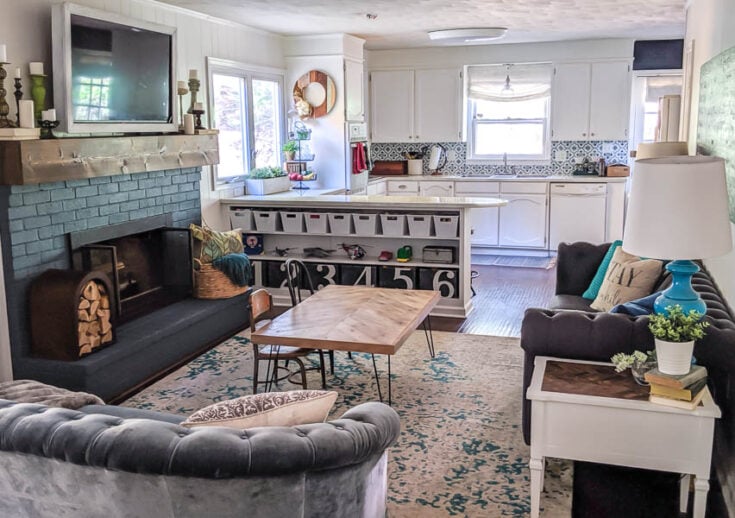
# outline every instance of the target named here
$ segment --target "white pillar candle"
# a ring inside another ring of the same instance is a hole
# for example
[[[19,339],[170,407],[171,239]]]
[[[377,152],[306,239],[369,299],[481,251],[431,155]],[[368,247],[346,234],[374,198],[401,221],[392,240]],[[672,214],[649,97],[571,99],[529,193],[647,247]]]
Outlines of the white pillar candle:
[[[196,102],[194,105],[194,110],[201,111],[203,111],[203,103],[201,102]]]
[[[195,133],[194,116],[191,114],[184,114],[184,134],[191,135]]]
[[[20,79],[21,77],[21,69],[20,67],[16,67],[15,72],[15,78]]]
[[[19,105],[20,127],[23,128],[35,128],[34,113],[34,102],[31,100],[20,100]]]
[[[52,121],[50,122],[56,121],[56,110],[54,109],[47,109],[49,110],[44,110],[43,109],[41,119],[47,121]]]
[[[198,79],[198,70],[196,69],[190,69],[189,72],[189,79]]]
[[[44,75],[44,66],[43,62],[31,62],[29,63],[30,75]]]
[[[0,44],[0,62],[4,63],[7,62],[7,49],[6,44]]]
[[[177,84],[177,89],[187,89],[188,87],[186,82],[184,81],[178,81]]]

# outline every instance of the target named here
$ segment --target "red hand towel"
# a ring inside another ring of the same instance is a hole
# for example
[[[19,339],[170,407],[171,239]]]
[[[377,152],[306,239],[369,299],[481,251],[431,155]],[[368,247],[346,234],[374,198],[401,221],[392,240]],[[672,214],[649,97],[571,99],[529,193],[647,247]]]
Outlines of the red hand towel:
[[[363,171],[367,169],[365,147],[363,143],[357,142],[353,151],[352,170],[352,174],[358,174]]]

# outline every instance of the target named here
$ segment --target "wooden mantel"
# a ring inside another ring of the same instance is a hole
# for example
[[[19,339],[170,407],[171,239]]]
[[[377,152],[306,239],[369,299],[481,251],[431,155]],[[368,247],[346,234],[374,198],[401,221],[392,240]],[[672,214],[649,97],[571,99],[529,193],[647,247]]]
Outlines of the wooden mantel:
[[[43,140],[0,141],[0,185],[23,185],[163,170],[214,165],[219,162],[218,139],[217,135],[160,135],[156,136],[138,136],[71,138]]]

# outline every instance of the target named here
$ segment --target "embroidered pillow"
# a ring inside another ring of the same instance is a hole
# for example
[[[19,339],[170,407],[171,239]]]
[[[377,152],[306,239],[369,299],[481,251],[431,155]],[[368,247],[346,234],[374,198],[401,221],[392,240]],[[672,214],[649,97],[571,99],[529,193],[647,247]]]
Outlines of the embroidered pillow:
[[[206,263],[210,263],[216,259],[232,253],[243,253],[242,233],[240,229],[221,232],[191,224],[190,229],[194,238],[200,242],[200,250],[199,257],[202,262]]]
[[[613,255],[617,248],[622,245],[622,240],[615,240],[610,246],[599,266],[597,271],[586,291],[582,295],[582,297],[593,301],[597,296],[601,287],[607,270]]]
[[[337,397],[337,392],[331,391],[298,390],[286,392],[274,392],[251,395],[216,403],[199,410],[187,418],[181,425],[187,427],[210,426],[222,426],[241,429],[268,426],[291,426],[321,422],[325,421]]]
[[[608,311],[617,305],[643,297],[652,293],[654,287],[659,278],[662,267],[662,262],[654,259],[641,259],[625,252],[619,247],[614,253],[605,275],[599,294],[591,305],[591,308],[600,311]]]

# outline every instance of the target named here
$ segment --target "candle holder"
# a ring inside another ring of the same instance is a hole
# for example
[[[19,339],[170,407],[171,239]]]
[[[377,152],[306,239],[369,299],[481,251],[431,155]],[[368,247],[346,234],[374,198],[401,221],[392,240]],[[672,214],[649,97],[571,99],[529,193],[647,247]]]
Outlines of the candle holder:
[[[4,86],[4,81],[7,76],[7,72],[4,67],[4,66],[10,63],[4,62],[0,62],[0,128],[12,128],[16,126],[14,122],[8,119],[10,108],[6,100],[7,91]]]
[[[184,126],[183,117],[183,97],[190,91],[186,88],[177,88],[177,92],[179,99],[179,116],[180,114],[179,121],[180,121],[179,126],[179,131],[183,130]]]
[[[190,78],[188,82],[189,88],[190,94],[191,92],[190,106],[187,112],[192,114],[196,112],[194,112],[195,104],[197,101],[197,95],[200,88],[200,81],[197,79],[192,79]]]
[[[201,130],[206,129],[202,124],[201,116],[206,112],[203,110],[192,110],[192,113],[195,117],[195,130]]]
[[[15,90],[14,95],[16,102],[16,126],[20,128],[20,107],[19,103],[22,98],[23,94],[22,89],[22,83],[20,78],[14,78],[14,88]]]
[[[50,121],[46,120],[38,119],[38,123],[41,129],[40,139],[54,139],[58,138],[54,135],[52,130],[59,126],[60,121]]]
[[[31,96],[34,102],[34,116],[36,120],[41,120],[43,111],[45,107],[46,92],[45,83],[45,78],[48,77],[44,74],[42,75],[31,75],[32,86],[31,89]]]

